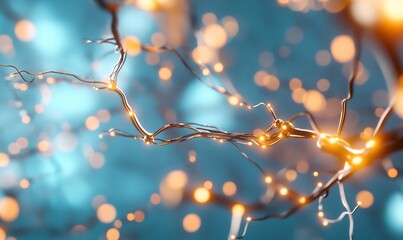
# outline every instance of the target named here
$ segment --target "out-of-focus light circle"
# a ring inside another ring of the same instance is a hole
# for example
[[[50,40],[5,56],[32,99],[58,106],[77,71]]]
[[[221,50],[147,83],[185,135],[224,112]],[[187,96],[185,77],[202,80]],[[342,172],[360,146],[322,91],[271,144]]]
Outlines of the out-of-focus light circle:
[[[6,240],[7,236],[6,232],[1,226],[0,228],[0,240]]]
[[[324,97],[319,91],[315,90],[309,90],[308,92],[307,90],[306,96],[304,99],[303,104],[305,108],[309,111],[314,112],[318,112],[324,109],[326,105],[326,101]]]
[[[403,236],[403,213],[402,215],[403,209],[403,194],[401,193],[394,193],[389,199],[386,206],[385,213],[386,220],[388,224],[388,227],[396,234]]]
[[[227,40],[227,36],[226,32],[223,27],[217,24],[212,24],[208,26],[207,26],[204,32],[204,40],[207,45],[208,46],[212,48],[218,49],[223,47],[226,44]]]
[[[34,24],[28,20],[21,20],[17,22],[15,26],[15,33],[18,39],[25,42],[31,41],[35,36],[36,31],[35,28]]]
[[[87,118],[85,122],[85,126],[90,130],[93,131],[97,129],[98,129],[98,128],[100,124],[99,125],[99,121],[96,116],[91,116]]]
[[[158,5],[156,1],[154,0],[137,0],[137,3],[138,7],[146,11],[154,11],[158,9]]]
[[[133,36],[129,36],[125,38],[124,38],[122,42],[123,47],[126,51],[129,56],[135,56],[139,54],[141,50],[141,43],[139,39],[137,37]]]
[[[360,191],[356,196],[356,202],[359,203],[361,208],[368,208],[372,206],[374,202],[374,198],[372,193],[368,191],[364,190],[365,191]]]
[[[360,24],[367,27],[371,26],[377,22],[379,18],[380,12],[380,0],[353,0],[351,4],[350,10],[352,15],[355,20],[356,21]]]
[[[97,212],[97,216],[100,221],[104,223],[111,223],[116,217],[116,210],[114,206],[110,204],[105,203],[98,207]]]
[[[200,203],[205,203],[209,200],[210,196],[210,192],[207,189],[203,188],[199,188],[195,190],[194,195],[195,200]]]
[[[201,45],[197,47],[192,51],[192,56],[195,62],[200,63],[205,64],[210,62],[213,56],[211,51],[207,46]]]
[[[237,187],[235,183],[231,181],[228,181],[224,183],[222,187],[223,193],[227,196],[233,196],[237,191]]]
[[[0,167],[4,167],[8,165],[10,160],[9,161],[9,156],[7,154],[3,153],[0,152]]]
[[[120,235],[119,231],[115,228],[112,228],[108,229],[108,230],[106,234],[106,239],[109,240],[118,240],[120,236]]]
[[[166,179],[168,186],[174,189],[180,189],[184,187],[187,183],[188,179],[187,175],[184,171],[178,170],[176,170],[171,172],[167,175]]]
[[[403,21],[403,0],[384,0],[383,3],[383,9],[386,16],[392,20],[397,21]]]
[[[182,223],[183,225],[184,230],[190,233],[192,233],[198,231],[201,225],[201,221],[200,217],[196,214],[194,214],[193,213],[185,216]]]
[[[331,43],[331,52],[334,59],[338,62],[342,63],[346,63],[352,60],[353,60],[356,51],[355,46],[353,40],[350,36],[344,35],[340,35],[336,37],[335,37]]]
[[[19,206],[19,205],[16,199],[11,197],[10,197],[7,196],[1,199],[0,200],[0,217],[3,221],[7,222],[11,222],[15,220],[18,216],[20,211]]]

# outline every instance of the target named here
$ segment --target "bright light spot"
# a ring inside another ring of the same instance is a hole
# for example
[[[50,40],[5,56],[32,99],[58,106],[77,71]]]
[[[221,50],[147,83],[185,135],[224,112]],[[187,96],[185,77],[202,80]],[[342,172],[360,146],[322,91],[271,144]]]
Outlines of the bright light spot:
[[[156,1],[154,0],[137,0],[137,3],[138,7],[146,11],[154,11],[158,9],[158,5]]]
[[[353,156],[352,163],[356,165],[357,165],[361,163],[362,161],[362,157],[360,156],[355,156],[354,158]]]
[[[319,211],[318,213],[318,217],[321,218],[325,217],[324,216],[324,212],[323,211]]]
[[[0,199],[0,217],[3,221],[8,222],[12,222],[17,219],[18,216],[20,211],[19,206],[19,205],[16,199],[8,196],[4,197],[5,198]]]
[[[196,214],[189,214],[185,216],[182,223],[184,230],[190,233],[192,233],[198,231],[201,225],[201,221],[200,217]]]
[[[4,153],[0,152],[0,167],[4,167],[8,165],[10,160],[8,155]]]
[[[28,20],[21,20],[17,22],[15,26],[15,33],[18,39],[25,42],[31,41],[35,36],[36,31],[35,28],[34,24]]]
[[[207,46],[217,49],[221,48],[226,44],[227,40],[227,35],[223,27],[217,24],[212,24],[207,26],[204,32],[204,40]]]
[[[223,193],[227,196],[232,196],[237,192],[237,188],[236,184],[230,181],[228,181],[224,183],[222,187]]]
[[[398,172],[396,168],[390,168],[387,173],[390,178],[396,178],[398,176]]]
[[[197,188],[194,193],[194,198],[197,202],[202,203],[206,203],[210,198],[210,193],[207,189],[203,188]]]
[[[392,20],[399,21],[403,21],[403,1],[401,0],[384,0],[383,5],[383,9],[385,13],[385,15],[391,19]]]
[[[113,205],[105,203],[98,207],[97,212],[97,216],[100,221],[104,223],[110,223],[115,220],[116,216],[117,213],[115,208]]]
[[[119,231],[115,228],[112,228],[108,229],[108,230],[106,234],[106,239],[111,240],[118,240],[120,236],[120,235]]]
[[[245,211],[245,207],[243,205],[239,204],[235,204],[232,208],[232,212],[234,215],[241,216],[243,215]]]
[[[26,179],[22,179],[19,184],[22,189],[26,189],[30,186],[30,182]]]
[[[238,23],[236,19],[232,17],[225,17],[223,20],[223,26],[228,35],[232,37],[234,36],[238,33],[239,29]]]
[[[298,175],[296,171],[292,169],[290,169],[286,171],[285,176],[287,180],[291,182],[295,180],[296,179]]]
[[[181,189],[187,184],[188,178],[185,172],[180,170],[176,170],[171,172],[166,176],[166,180],[169,187],[175,189]]]
[[[356,200],[357,204],[359,204],[361,208],[368,208],[372,206],[374,202],[374,198],[372,193],[368,191],[364,190],[365,191],[360,191],[356,196]]]
[[[152,194],[150,198],[150,202],[154,205],[158,205],[161,201],[161,196],[157,193],[153,193],[155,194]]]
[[[326,107],[326,100],[323,95],[319,91],[315,90],[310,90],[306,92],[306,96],[303,101],[303,104],[306,109],[311,112],[318,112],[322,110]]]
[[[377,22],[379,18],[380,8],[380,4],[382,0],[353,0],[351,4],[351,8],[350,8],[353,18],[360,24],[367,27],[371,26]]]
[[[98,128],[100,124],[99,125],[99,121],[95,116],[91,116],[87,118],[85,122],[85,126],[90,130],[93,131],[97,129],[98,129]]]
[[[306,198],[304,197],[300,197],[302,198],[299,198],[298,202],[301,204],[304,204],[306,202]]]
[[[375,146],[375,141],[373,140],[369,140],[366,144],[366,148],[371,148]]]
[[[129,56],[137,56],[141,51],[141,43],[139,39],[137,37],[133,36],[127,36],[129,37],[125,37],[122,42],[123,47],[126,51]]]
[[[272,177],[268,176],[265,177],[265,182],[269,184],[272,183]]]
[[[284,196],[288,194],[288,189],[284,187],[282,187],[279,192],[280,194],[280,195]]]
[[[353,39],[349,36],[345,35],[340,35],[336,37],[335,37],[331,43],[331,52],[334,59],[338,62],[342,63],[346,63],[352,60],[353,60],[356,51]]]
[[[162,67],[159,71],[158,73],[161,80],[166,81],[170,79],[171,79],[172,75],[172,73],[171,69],[170,69],[166,67]]]
[[[213,54],[210,49],[207,46],[201,45],[197,47],[192,51],[192,56],[195,62],[199,62],[203,64],[209,63],[211,60],[213,56]]]
[[[221,63],[216,63],[213,68],[214,68],[214,71],[218,73],[222,72],[224,69],[224,65]]]

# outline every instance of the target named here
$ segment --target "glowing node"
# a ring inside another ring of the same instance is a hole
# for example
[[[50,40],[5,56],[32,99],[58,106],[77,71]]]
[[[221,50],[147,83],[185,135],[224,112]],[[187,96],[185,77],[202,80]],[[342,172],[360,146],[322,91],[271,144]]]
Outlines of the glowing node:
[[[304,204],[306,202],[306,198],[304,197],[300,197],[298,201],[300,204]]]
[[[321,218],[325,217],[324,216],[324,212],[323,211],[319,211],[318,213],[318,217]]]
[[[210,198],[210,193],[207,189],[203,188],[197,188],[194,193],[194,199],[199,203],[204,203],[208,202],[208,201]]]
[[[232,208],[232,212],[234,215],[241,216],[243,215],[245,211],[245,207],[243,205],[239,204],[235,204]]]
[[[324,220],[322,223],[322,225],[326,227],[327,225],[328,227],[328,223],[329,224],[327,220]]]
[[[315,172],[314,170],[313,175],[315,177],[319,176],[319,174],[316,170]]]
[[[272,177],[268,176],[265,177],[265,182],[269,184],[272,183]]]
[[[280,194],[280,195],[284,196],[288,194],[288,189],[284,187],[282,187],[279,192]]]
[[[247,217],[246,220],[247,221],[249,222],[253,220],[252,219],[251,217]]]
[[[354,158],[353,156],[352,163],[356,165],[357,165],[361,163],[363,159],[362,158],[361,156],[355,156]]]
[[[369,140],[366,144],[366,148],[369,148],[367,149],[372,148],[375,146],[376,142],[375,141],[371,139],[372,140]]]
[[[396,168],[390,168],[387,173],[390,178],[396,178],[398,176],[398,172]]]

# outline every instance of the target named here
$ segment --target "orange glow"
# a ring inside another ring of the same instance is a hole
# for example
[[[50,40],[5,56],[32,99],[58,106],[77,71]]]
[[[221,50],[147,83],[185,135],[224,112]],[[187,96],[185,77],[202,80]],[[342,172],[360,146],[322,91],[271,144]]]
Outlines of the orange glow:
[[[304,204],[306,202],[306,198],[304,197],[300,197],[298,201],[300,204]]]
[[[90,130],[93,131],[97,129],[98,129],[98,128],[100,124],[98,119],[94,116],[91,116],[87,118],[85,122],[85,126]]]
[[[189,214],[185,216],[182,223],[184,230],[190,233],[192,233],[198,231],[201,225],[201,221],[200,217],[196,214]]]
[[[192,51],[192,56],[195,62],[205,64],[210,62],[213,56],[211,51],[207,46],[201,45],[197,47]]]
[[[0,228],[0,240],[6,240],[7,239],[7,235],[5,230],[1,227]]]
[[[305,108],[309,111],[314,112],[318,112],[323,110],[326,106],[326,100],[323,95],[319,91],[315,90],[310,90],[306,92],[306,96],[303,101],[303,104]]]
[[[212,24],[207,26],[204,32],[204,40],[207,46],[217,49],[221,48],[226,44],[227,40],[227,35],[223,27],[217,24]]]
[[[161,196],[159,194],[155,193],[156,194],[152,194],[150,198],[150,202],[154,205],[158,205],[161,201]]]
[[[398,176],[398,172],[396,168],[390,168],[387,173],[390,178],[396,178]]]
[[[237,192],[237,188],[236,184],[230,181],[228,181],[224,183],[222,188],[223,192],[226,196],[232,196]]]
[[[331,52],[334,59],[338,62],[342,63],[346,63],[350,61],[354,58],[356,51],[355,46],[353,40],[350,36],[344,35],[340,35],[336,37],[335,37],[331,43]]]
[[[364,190],[365,191],[360,191],[356,196],[356,200],[357,204],[359,204],[361,208],[368,208],[372,206],[374,202],[374,198],[372,193],[368,191]]]
[[[137,37],[133,36],[129,36],[125,38],[124,38],[122,42],[123,47],[126,51],[129,56],[137,56],[141,51],[141,43],[139,39]]]
[[[162,67],[159,71],[158,73],[161,80],[166,81],[170,79],[171,79],[172,75],[172,73],[171,69],[170,69],[166,67]]]
[[[30,186],[30,182],[26,179],[22,179],[19,184],[21,188],[26,189]]]
[[[223,26],[228,35],[232,37],[234,36],[238,33],[239,29],[238,23],[236,19],[232,17],[225,17],[223,20]]]
[[[323,211],[319,211],[318,213],[318,217],[321,218],[325,217],[324,216],[324,212]]]
[[[294,91],[295,90],[302,87],[302,81],[298,78],[292,78],[289,83],[289,88]]]
[[[357,165],[361,163],[363,159],[362,158],[361,156],[355,156],[354,158],[353,156],[352,163],[356,165]]]
[[[222,72],[224,69],[224,67],[222,63],[216,63],[213,68],[214,68],[214,71],[218,73]]]
[[[199,203],[204,203],[208,202],[208,201],[210,198],[210,193],[207,189],[203,188],[197,188],[194,193],[194,199]]]
[[[8,196],[4,197],[5,198],[0,199],[0,217],[3,221],[8,222],[12,222],[17,219],[18,215],[19,217],[20,208],[19,210],[19,205],[16,199]]]
[[[265,178],[265,182],[268,184],[272,183],[272,178],[270,176],[266,176]]]
[[[34,24],[28,20],[21,20],[17,22],[15,26],[15,33],[18,39],[25,42],[32,41],[35,36],[36,31],[35,28]]]
[[[231,105],[235,106],[239,104],[239,100],[240,101],[238,97],[234,96],[230,96],[229,98],[228,96],[228,101]]]
[[[296,171],[291,169],[289,170],[287,170],[285,174],[286,179],[291,182],[295,180],[296,179],[298,175]]]
[[[196,162],[197,159],[196,152],[192,150],[193,151],[189,151],[188,158],[189,156],[189,162],[193,163]]]
[[[204,187],[205,188],[209,190],[211,190],[213,188],[213,184],[212,181],[208,180],[206,181],[205,181],[203,185]]]
[[[135,217],[134,213],[128,213],[126,217],[128,221],[134,221]]]
[[[284,187],[282,187],[279,191],[280,195],[284,196],[288,194],[288,189]]]
[[[116,216],[117,213],[115,208],[113,205],[105,203],[105,204],[100,205],[97,210],[97,216],[100,221],[104,223],[110,223],[115,220]]]
[[[373,140],[369,140],[366,144],[366,148],[373,148],[375,146],[376,142]]]
[[[50,150],[51,146],[50,142],[47,140],[43,140],[39,142],[37,146],[38,150],[41,152],[46,152]]]
[[[138,7],[146,11],[154,11],[158,10],[159,7],[156,1],[154,0],[137,0],[137,3]]]
[[[169,173],[166,178],[167,183],[170,188],[177,189],[181,189],[187,184],[188,178],[185,172],[180,170],[176,170]]]
[[[383,10],[386,16],[390,19],[394,21],[403,21],[403,1],[401,0],[384,0],[383,3]]]
[[[10,160],[8,155],[4,153],[0,152],[0,167],[4,167],[8,165]]]
[[[245,207],[243,205],[239,204],[235,204],[232,208],[232,214],[239,216],[242,216],[243,215],[245,211]]]
[[[120,235],[119,231],[115,228],[111,228],[107,230],[106,236],[107,240],[118,240],[120,236]]]

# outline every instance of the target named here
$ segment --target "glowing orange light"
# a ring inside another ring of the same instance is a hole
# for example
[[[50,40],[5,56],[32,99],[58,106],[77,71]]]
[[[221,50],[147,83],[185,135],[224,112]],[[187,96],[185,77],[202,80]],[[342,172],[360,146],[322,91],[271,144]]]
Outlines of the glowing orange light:
[[[8,196],[4,197],[5,198],[0,199],[0,217],[3,221],[8,222],[12,222],[16,220],[19,215],[20,209],[19,210],[19,205],[16,199]]]
[[[375,146],[376,142],[373,140],[369,140],[366,144],[366,148],[373,148]]]
[[[331,44],[331,51],[333,58],[337,61],[341,63],[346,63],[352,60],[353,60],[356,51],[355,46],[353,40],[350,36],[344,35],[340,35],[333,39],[333,40]]]
[[[232,212],[234,215],[241,216],[243,215],[245,211],[245,207],[243,205],[239,204],[235,204],[232,208]]]
[[[193,213],[185,216],[182,222],[182,223],[184,230],[190,233],[192,233],[198,231],[201,225],[201,221],[200,217],[196,214],[194,214]]]
[[[139,39],[137,37],[133,36],[128,36],[122,40],[122,43],[123,47],[129,56],[137,56],[141,51],[141,43]]]
[[[8,165],[10,160],[8,155],[4,153],[1,153],[0,151],[0,167],[4,167]]]
[[[384,0],[383,3],[383,10],[386,16],[392,20],[397,21],[403,21],[403,1],[401,0]]]
[[[374,197],[372,193],[368,191],[364,190],[365,191],[361,191],[356,195],[356,199],[358,206],[359,204],[361,208],[368,208],[372,206],[374,202]]]
[[[398,172],[396,168],[390,168],[387,173],[390,178],[396,178],[398,176]]]
[[[224,183],[222,189],[225,195],[229,196],[233,196],[237,191],[237,187],[236,184],[230,181],[228,181]]]
[[[300,204],[304,204],[306,202],[306,198],[304,197],[300,197],[298,201]]]
[[[30,182],[26,179],[22,179],[19,184],[21,188],[26,189],[30,186]]]
[[[166,81],[170,79],[171,79],[172,75],[172,73],[171,69],[167,68],[168,67],[164,67],[160,69],[159,72],[159,76],[161,80]]]
[[[85,122],[85,126],[90,130],[93,131],[97,129],[98,129],[98,128],[100,124],[98,119],[94,116],[91,116],[87,118]]]
[[[194,198],[197,202],[202,203],[206,203],[210,198],[210,193],[207,189],[203,188],[197,188],[194,193]]]
[[[284,196],[288,194],[288,189],[284,187],[282,187],[279,192],[280,194],[280,195]]]
[[[35,36],[36,31],[35,28],[34,24],[28,20],[21,20],[17,22],[15,28],[15,33],[18,39],[25,42],[31,41]]]
[[[355,156],[354,158],[353,156],[352,163],[356,165],[357,165],[361,163],[363,159],[362,158],[361,156]]]
[[[318,217],[321,218],[325,217],[324,216],[324,212],[323,211],[319,211],[318,213]]]
[[[97,210],[97,216],[100,221],[104,223],[110,223],[115,220],[116,216],[116,210],[114,206],[110,204],[105,203],[105,204],[100,205]]]
[[[265,177],[265,182],[269,184],[272,183],[272,177],[268,176]]]
[[[107,230],[106,236],[107,240],[118,240],[120,236],[119,230],[118,230],[115,228],[111,228]]]

